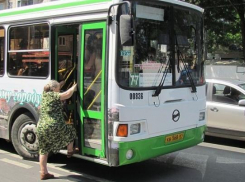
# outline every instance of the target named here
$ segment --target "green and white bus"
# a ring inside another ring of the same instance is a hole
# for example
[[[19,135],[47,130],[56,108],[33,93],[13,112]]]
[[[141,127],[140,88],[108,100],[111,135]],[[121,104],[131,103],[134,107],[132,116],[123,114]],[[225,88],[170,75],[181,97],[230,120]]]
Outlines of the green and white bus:
[[[36,136],[36,125],[38,121],[43,88],[51,78],[59,81],[66,80],[63,91],[70,87],[74,82],[78,83],[78,90],[71,99],[64,103],[64,114],[67,124],[73,124],[77,131],[77,138],[74,145],[80,149],[76,157],[110,166],[120,166],[141,161],[197,145],[203,141],[206,127],[206,110],[205,81],[203,69],[204,42],[203,25],[203,9],[181,1],[173,0],[69,0],[63,0],[0,11],[0,137],[12,142],[18,154],[26,158],[36,158],[38,154],[38,140]],[[59,152],[66,154],[66,149]]]

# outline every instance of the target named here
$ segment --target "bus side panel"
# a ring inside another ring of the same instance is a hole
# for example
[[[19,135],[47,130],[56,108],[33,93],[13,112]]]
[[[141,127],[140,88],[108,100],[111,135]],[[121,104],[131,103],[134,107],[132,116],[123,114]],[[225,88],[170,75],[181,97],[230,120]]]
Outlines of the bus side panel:
[[[38,80],[40,81],[35,80],[25,79],[11,78],[7,78],[3,77],[1,80],[1,85],[5,85],[6,86],[0,88],[0,137],[5,139],[9,139],[9,136],[11,132],[11,126],[16,118],[17,117],[24,112],[30,112],[34,117],[37,122],[38,118],[38,115],[40,107],[41,102],[42,92],[43,86],[46,81],[47,80]]]

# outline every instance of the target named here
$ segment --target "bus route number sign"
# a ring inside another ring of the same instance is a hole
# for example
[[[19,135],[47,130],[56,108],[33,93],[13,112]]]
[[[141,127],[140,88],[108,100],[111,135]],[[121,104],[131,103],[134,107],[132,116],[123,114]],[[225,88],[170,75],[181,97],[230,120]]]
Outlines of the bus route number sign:
[[[165,144],[174,142],[178,141],[183,140],[184,136],[184,133],[180,133],[176,134],[170,135],[165,138],[165,143],[167,143]]]

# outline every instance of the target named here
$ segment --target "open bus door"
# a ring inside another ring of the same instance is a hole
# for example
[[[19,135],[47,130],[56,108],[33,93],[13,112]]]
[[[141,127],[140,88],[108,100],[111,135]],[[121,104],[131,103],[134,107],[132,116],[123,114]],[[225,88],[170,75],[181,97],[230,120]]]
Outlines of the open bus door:
[[[80,29],[81,39],[81,59],[79,80],[80,86],[80,106],[81,132],[81,150],[83,155],[96,156],[94,157],[105,158],[105,129],[104,110],[105,112],[104,103],[104,96],[105,80],[104,76],[105,64],[105,53],[106,31],[106,22],[95,23],[83,24]]]
[[[54,55],[51,57],[55,60],[54,65],[52,65],[55,74],[52,75],[52,79],[54,79],[58,81],[58,82],[65,81],[65,83],[61,89],[61,91],[65,91],[71,87],[72,85],[76,83],[77,75],[77,43],[78,27],[76,26],[68,25],[65,25],[61,26],[57,26],[53,27],[55,38]],[[70,99],[63,101],[63,113],[65,120],[67,124],[73,124],[76,129],[78,129],[79,128],[77,120],[76,107],[76,96],[74,93],[73,95]],[[79,147],[78,145],[78,141],[75,141],[75,147]]]

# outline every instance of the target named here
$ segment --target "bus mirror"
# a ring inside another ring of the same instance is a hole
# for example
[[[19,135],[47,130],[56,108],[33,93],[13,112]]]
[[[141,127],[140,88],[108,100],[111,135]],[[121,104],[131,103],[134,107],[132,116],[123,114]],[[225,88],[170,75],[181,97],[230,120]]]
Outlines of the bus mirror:
[[[134,33],[132,23],[133,19],[132,21],[132,16],[130,15],[121,15],[120,18],[120,33],[121,45],[126,46],[133,46],[133,35]]]

